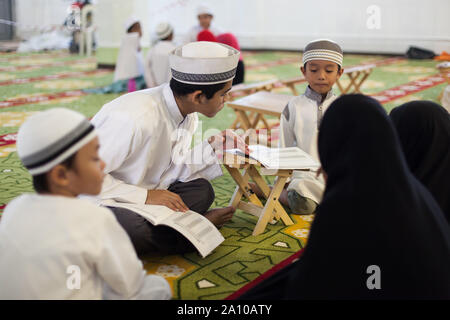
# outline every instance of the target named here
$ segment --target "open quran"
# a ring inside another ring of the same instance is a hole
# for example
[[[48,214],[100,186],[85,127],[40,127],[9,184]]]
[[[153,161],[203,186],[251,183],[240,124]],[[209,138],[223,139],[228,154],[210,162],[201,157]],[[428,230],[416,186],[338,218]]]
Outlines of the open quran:
[[[320,164],[309,155],[298,147],[278,148],[271,148],[260,145],[249,145],[250,155],[245,155],[240,149],[231,149],[225,150],[225,152],[243,157],[247,157],[257,161],[262,164],[265,168],[270,169],[316,170],[320,167]]]

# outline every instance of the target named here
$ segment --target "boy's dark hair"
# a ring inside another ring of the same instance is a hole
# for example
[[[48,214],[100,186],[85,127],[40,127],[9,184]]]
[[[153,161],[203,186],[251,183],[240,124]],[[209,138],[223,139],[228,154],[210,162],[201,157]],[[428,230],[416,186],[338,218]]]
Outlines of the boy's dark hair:
[[[204,95],[205,95],[207,99],[211,99],[214,95],[217,92],[225,87],[226,82],[222,83],[215,84],[209,85],[200,85],[188,84],[180,82],[172,78],[170,81],[170,86],[175,96],[180,97],[196,91],[201,90]]]
[[[135,22],[134,24],[130,26],[127,30],[127,33],[130,33],[137,24],[141,24],[139,22]]]
[[[32,180],[33,186],[37,194],[38,193],[46,193],[50,192],[47,179],[47,172],[34,176],[32,176]],[[61,163],[59,163],[69,169],[74,169],[75,157],[77,153],[75,153]]]
[[[338,72],[340,72],[341,68],[341,66],[337,64],[338,68]],[[306,70],[306,66],[308,62],[306,62],[303,67],[304,67],[305,71]]]

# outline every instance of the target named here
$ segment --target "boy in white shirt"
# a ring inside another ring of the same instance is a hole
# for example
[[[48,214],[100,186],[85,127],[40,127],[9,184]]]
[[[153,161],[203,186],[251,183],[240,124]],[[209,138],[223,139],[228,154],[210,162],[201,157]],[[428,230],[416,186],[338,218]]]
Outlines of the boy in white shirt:
[[[323,114],[329,106],[336,98],[332,91],[333,86],[342,74],[343,52],[339,45],[329,40],[316,40],[309,43],[305,48],[303,54],[303,64],[301,70],[309,85],[303,95],[292,98],[284,110],[281,117],[279,147],[298,147],[309,154],[319,162],[317,146],[318,130]],[[280,196],[280,202],[289,206],[293,213],[302,214],[313,214],[322,197],[324,186],[324,180],[314,172],[294,171],[292,179]]]
[[[126,32],[122,39],[116,63],[113,81],[126,80],[135,78],[141,76],[143,77],[145,72],[144,67],[144,60],[141,48],[140,41],[142,34],[141,24],[137,18],[132,16],[125,23],[124,28]]]
[[[156,29],[156,35],[159,40],[149,51],[147,54],[145,64],[145,79],[146,83],[149,88],[161,85],[170,81],[171,75],[169,60],[169,56],[172,51],[176,49],[176,45],[173,41],[173,27],[168,23],[159,23]]]
[[[142,263],[137,257],[129,238],[110,211],[76,197],[81,194],[95,195],[100,192],[104,176],[103,170],[106,164],[98,157],[99,142],[94,128],[83,115],[67,109],[55,108],[36,114],[25,122],[19,130],[17,143],[18,153],[22,162],[31,174],[37,194],[23,194],[9,203],[3,214],[0,225],[0,299],[171,299],[171,290],[166,280],[160,276],[146,275]]]
[[[220,34],[225,33],[219,28],[215,27],[212,23],[214,16],[213,10],[205,3],[201,3],[197,8],[197,13],[198,25],[192,27],[189,31],[185,40],[185,43],[193,42],[197,41],[197,36],[200,32],[204,30],[208,30],[212,32],[216,37]]]

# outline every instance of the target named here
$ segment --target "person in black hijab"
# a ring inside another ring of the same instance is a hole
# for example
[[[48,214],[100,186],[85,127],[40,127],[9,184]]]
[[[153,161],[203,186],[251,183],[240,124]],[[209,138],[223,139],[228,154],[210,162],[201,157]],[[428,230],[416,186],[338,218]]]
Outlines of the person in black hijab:
[[[362,95],[345,95],[334,101],[324,115],[319,132],[319,155],[327,181],[323,198],[316,213],[304,253],[299,260],[278,273],[268,281],[255,287],[240,298],[244,299],[354,299],[450,299],[450,246],[449,227],[437,203],[428,191],[413,175],[406,164],[396,132],[387,114],[376,100]],[[270,295],[270,289],[274,289],[275,295]]]
[[[411,171],[422,184],[427,187],[440,206],[450,224],[450,115],[443,107],[431,101],[412,101],[395,108],[390,112],[390,117],[395,126],[408,164]]]

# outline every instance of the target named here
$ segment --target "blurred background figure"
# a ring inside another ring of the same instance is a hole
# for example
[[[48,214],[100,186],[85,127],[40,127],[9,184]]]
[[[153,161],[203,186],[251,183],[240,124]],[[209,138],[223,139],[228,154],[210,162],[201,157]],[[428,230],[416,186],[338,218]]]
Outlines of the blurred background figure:
[[[151,48],[147,54],[145,64],[145,80],[148,88],[158,86],[169,81],[171,77],[171,73],[169,63],[169,53],[177,47],[173,41],[174,31],[170,23],[162,22],[156,28],[156,36],[158,40],[155,45]]]
[[[212,21],[214,17],[213,11],[209,6],[205,4],[200,4],[197,9],[197,16],[199,24],[191,28],[185,41],[186,43],[191,42],[197,41],[197,35],[203,30],[208,30],[212,32],[216,36],[219,34],[223,33],[222,30],[212,25]]]
[[[126,21],[124,26],[126,33],[122,39],[116,63],[114,75],[114,81],[129,79],[144,75],[144,65],[140,42],[142,35],[141,25],[139,21],[136,17],[132,16]]]
[[[218,42],[217,39],[211,31],[207,30],[203,30],[198,33],[196,41],[203,41]]]
[[[236,37],[231,33],[224,33],[217,36],[217,41],[224,44],[228,45],[241,52],[240,46]],[[242,53],[241,53],[237,67],[236,75],[234,79],[233,80],[233,85],[239,84],[244,82],[245,71],[245,67],[242,55]]]

